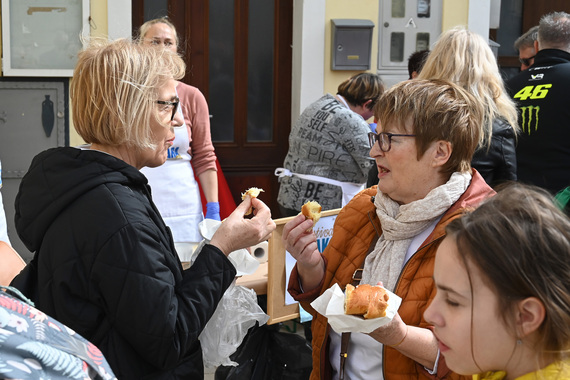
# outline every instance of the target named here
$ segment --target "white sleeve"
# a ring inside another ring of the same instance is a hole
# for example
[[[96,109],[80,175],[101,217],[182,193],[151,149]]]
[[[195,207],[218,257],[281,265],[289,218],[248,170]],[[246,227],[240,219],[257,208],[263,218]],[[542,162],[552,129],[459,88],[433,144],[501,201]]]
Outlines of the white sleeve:
[[[0,193],[0,241],[4,241],[7,243],[11,245],[11,244],[8,237],[7,230],[7,225],[6,218],[3,205],[1,191]],[[1,171],[2,173],[1,162],[0,165],[0,191],[2,187]]]
[[[424,367],[429,374],[431,375],[435,375],[437,374],[438,366],[440,355],[440,351],[438,348],[438,351],[436,359],[432,370],[426,367]]]

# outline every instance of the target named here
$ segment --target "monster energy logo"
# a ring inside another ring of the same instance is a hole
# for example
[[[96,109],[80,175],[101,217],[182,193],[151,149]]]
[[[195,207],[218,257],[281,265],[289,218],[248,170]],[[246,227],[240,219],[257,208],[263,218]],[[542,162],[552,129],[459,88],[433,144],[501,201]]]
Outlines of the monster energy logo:
[[[522,119],[521,126],[523,133],[531,134],[531,132],[536,132],[538,128],[539,116],[540,106],[527,106],[525,107],[520,107],[521,111],[521,115]]]

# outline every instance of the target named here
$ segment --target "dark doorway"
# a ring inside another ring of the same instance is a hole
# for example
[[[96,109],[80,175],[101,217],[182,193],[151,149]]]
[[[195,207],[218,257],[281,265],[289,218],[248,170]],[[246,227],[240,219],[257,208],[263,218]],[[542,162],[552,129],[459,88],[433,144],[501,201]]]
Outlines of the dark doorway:
[[[286,0],[191,0],[168,0],[156,1],[132,0],[134,31],[146,20],[167,15],[177,28],[181,42],[181,51],[189,68],[183,81],[198,88],[204,93],[210,107],[212,136],[217,156],[236,202],[242,201],[240,193],[252,186],[263,188],[265,192],[260,197],[271,209],[275,217],[280,217],[277,202],[278,182],[273,173],[275,168],[281,166],[287,151],[291,120],[291,87],[293,2]]]

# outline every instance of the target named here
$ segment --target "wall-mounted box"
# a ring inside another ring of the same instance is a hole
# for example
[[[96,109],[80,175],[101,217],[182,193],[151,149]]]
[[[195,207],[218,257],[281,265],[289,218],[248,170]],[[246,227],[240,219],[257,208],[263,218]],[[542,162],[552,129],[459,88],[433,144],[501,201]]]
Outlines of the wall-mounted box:
[[[90,0],[1,0],[2,40],[2,70],[4,76],[28,77],[72,77],[78,54],[83,48],[82,38],[88,38],[90,31]]]
[[[360,19],[331,19],[332,26],[332,46],[331,53],[332,53],[331,66],[332,70],[369,70],[370,66],[372,35],[374,25],[373,21]]]
[[[424,50],[429,50],[437,40],[442,30],[442,16],[443,0],[394,0],[381,2],[379,20],[378,53],[378,74],[384,75],[396,71],[400,71],[408,77],[407,69],[408,59],[413,52]]]

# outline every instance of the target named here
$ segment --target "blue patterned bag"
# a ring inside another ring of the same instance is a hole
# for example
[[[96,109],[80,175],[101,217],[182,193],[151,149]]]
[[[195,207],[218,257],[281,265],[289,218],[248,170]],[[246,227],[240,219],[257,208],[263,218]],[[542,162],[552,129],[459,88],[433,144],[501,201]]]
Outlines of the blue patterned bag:
[[[27,299],[15,288],[0,286],[0,378],[11,379],[117,379],[100,350],[94,345],[66,326],[48,316],[34,307],[32,302]]]

